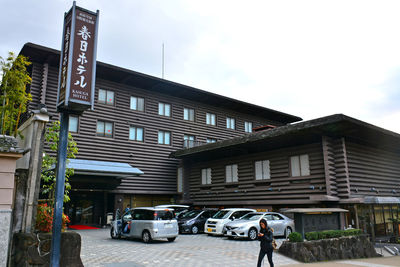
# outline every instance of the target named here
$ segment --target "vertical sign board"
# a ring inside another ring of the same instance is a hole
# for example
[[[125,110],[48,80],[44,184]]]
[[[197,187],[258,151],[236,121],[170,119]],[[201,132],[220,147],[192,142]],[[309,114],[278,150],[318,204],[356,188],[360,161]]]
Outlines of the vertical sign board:
[[[60,264],[60,249],[61,237],[62,215],[65,181],[65,173],[67,153],[69,113],[75,113],[79,114],[88,109],[93,109],[95,83],[97,35],[99,12],[95,13],[76,6],[75,0],[73,6],[69,12],[64,15],[64,25],[62,41],[62,48],[60,58],[60,63],[57,104],[58,111],[61,112],[60,121],[60,129],[57,156],[55,198],[53,219],[52,236],[50,259],[50,267],[58,267]]]
[[[95,84],[96,66],[97,35],[98,27],[99,11],[95,13],[76,6],[74,1],[73,6],[69,12],[64,15],[64,24],[62,48],[60,59],[59,84],[57,107],[59,111],[82,112],[87,109],[93,109]]]

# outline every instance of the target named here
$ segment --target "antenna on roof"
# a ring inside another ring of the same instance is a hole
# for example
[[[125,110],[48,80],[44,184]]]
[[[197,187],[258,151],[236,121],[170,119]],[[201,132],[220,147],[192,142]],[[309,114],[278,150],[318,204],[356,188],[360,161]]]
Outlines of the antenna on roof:
[[[164,79],[164,43],[162,43],[162,79]]]

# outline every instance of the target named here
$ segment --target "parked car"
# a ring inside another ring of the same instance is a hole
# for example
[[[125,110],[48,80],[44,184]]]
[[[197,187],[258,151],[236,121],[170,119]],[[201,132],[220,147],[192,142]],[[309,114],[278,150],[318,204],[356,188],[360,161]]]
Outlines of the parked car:
[[[165,204],[167,205],[159,205],[154,207],[157,208],[162,208],[173,209],[174,211],[175,218],[177,218],[178,219],[181,215],[182,214],[190,210],[190,206],[186,205],[170,204]]]
[[[233,221],[226,224],[224,228],[225,235],[229,238],[233,238],[237,237],[242,238],[248,238],[251,240],[256,240],[260,230],[259,221],[264,218],[267,222],[269,227],[273,228],[274,232],[273,231],[274,236],[281,236],[283,235],[287,237],[294,229],[294,221],[291,219],[279,213],[267,212],[252,212],[246,214],[238,220]]]
[[[111,227],[110,234],[113,239],[124,237],[133,238],[141,238],[143,242],[147,243],[155,239],[167,238],[168,242],[173,242],[179,234],[179,230],[177,221],[174,217],[173,210],[160,208],[146,207],[138,208],[131,209],[124,213],[121,219],[118,218],[111,223]]]
[[[220,210],[213,216],[206,221],[205,228],[205,232],[210,235],[223,235],[223,228],[225,224],[229,222],[239,218],[250,212],[255,212],[257,211],[253,209],[235,208],[226,208],[228,209],[224,209]]]
[[[197,234],[200,232],[204,232],[204,226],[206,221],[215,214],[219,210],[213,210],[207,209],[209,210],[192,210],[185,213],[184,213],[182,217],[178,218],[179,232],[182,233],[188,233]]]

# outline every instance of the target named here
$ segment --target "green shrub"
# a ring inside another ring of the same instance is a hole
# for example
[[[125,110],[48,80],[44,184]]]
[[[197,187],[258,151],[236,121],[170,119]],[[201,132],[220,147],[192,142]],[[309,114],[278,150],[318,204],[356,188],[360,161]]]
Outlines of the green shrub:
[[[305,238],[308,240],[316,240],[320,239],[319,236],[319,232],[307,232],[309,233],[305,233]]]
[[[355,236],[360,235],[362,234],[362,230],[360,229],[349,229],[342,231],[344,232],[344,236]]]
[[[301,234],[297,232],[292,232],[288,237],[290,242],[303,242],[303,238]]]
[[[347,230],[327,230],[319,232],[311,232],[305,233],[305,238],[308,240],[316,240],[325,239],[336,238],[344,236],[356,236],[362,234],[362,231],[359,229],[349,229]]]

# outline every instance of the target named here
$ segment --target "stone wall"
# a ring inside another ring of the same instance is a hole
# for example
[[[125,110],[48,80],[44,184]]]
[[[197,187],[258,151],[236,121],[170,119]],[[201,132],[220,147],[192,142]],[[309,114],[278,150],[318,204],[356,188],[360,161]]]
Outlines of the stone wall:
[[[11,209],[6,210],[4,209],[0,209],[0,261],[0,265],[1,267],[5,267],[7,263],[9,242],[10,229],[11,213]]]
[[[50,266],[51,234],[49,233],[40,233],[36,234],[32,233],[15,233],[13,237],[13,246],[11,254],[10,265],[12,267],[26,266],[45,267]],[[79,234],[74,232],[65,232],[61,234],[61,246],[60,267],[83,267],[83,265],[80,257],[81,245],[81,238]]]
[[[363,235],[361,236],[355,236],[318,240],[314,241],[294,242],[284,241],[279,249],[279,253],[302,262],[311,262],[326,261],[342,259],[367,258],[381,256],[377,254],[373,245],[369,240],[368,236]]]

